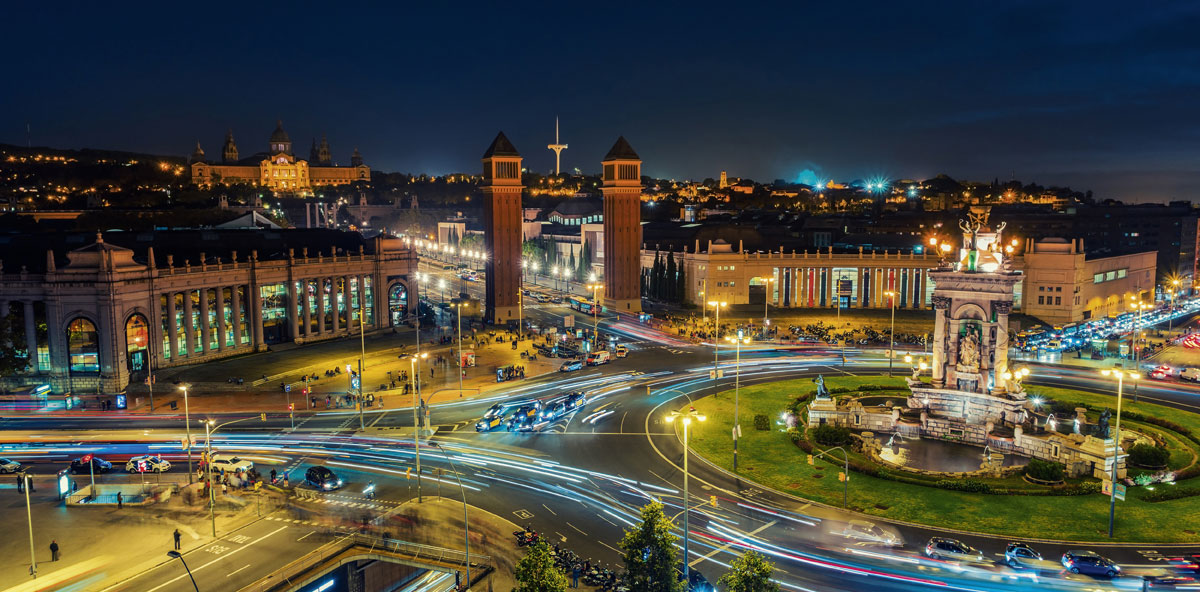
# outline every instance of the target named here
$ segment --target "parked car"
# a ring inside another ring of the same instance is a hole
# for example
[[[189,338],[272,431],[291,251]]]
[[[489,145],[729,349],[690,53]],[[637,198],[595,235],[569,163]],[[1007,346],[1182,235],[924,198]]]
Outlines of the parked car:
[[[21,463],[7,458],[0,458],[0,473],[13,473],[19,471],[21,467]]]
[[[319,490],[328,491],[336,489],[343,485],[343,481],[331,470],[324,466],[317,465],[309,468],[306,472],[305,479],[305,483]]]
[[[132,457],[126,464],[126,471],[133,473],[141,473],[148,472],[159,473],[167,471],[171,468],[171,463],[157,456],[146,455]]]
[[[211,467],[211,472],[216,473],[223,471],[227,473],[235,473],[239,470],[248,471],[254,467],[253,461],[242,459],[236,456],[216,454],[212,456]]]
[[[629,352],[628,348],[624,345],[617,345],[614,350],[614,352],[617,358],[626,358]]]
[[[575,359],[577,360],[570,360],[563,363],[560,367],[559,372],[568,372],[572,371],[581,370],[584,368],[584,364],[582,360]]]
[[[862,520],[850,520],[837,534],[845,538],[861,543],[891,547],[898,547],[903,546],[903,541],[898,533],[889,529],[885,529],[871,522]]]
[[[928,542],[925,549],[926,556],[936,559],[944,559],[968,561],[984,561],[983,552],[954,539],[938,537],[933,537]]]
[[[1069,551],[1063,554],[1061,561],[1063,566],[1074,574],[1101,575],[1112,578],[1120,575],[1121,568],[1110,560],[1092,551]]]
[[[112,464],[102,458],[91,455],[91,471],[98,473],[106,473],[112,470]],[[70,472],[78,474],[89,472],[88,461],[83,457],[72,461],[70,465]]]

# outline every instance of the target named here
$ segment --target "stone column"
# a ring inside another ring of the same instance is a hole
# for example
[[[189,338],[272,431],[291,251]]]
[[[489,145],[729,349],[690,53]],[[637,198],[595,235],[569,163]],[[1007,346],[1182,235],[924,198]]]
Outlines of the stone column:
[[[166,294],[167,302],[168,320],[168,327],[169,335],[168,342],[173,360],[179,358],[177,310],[174,291]]]
[[[947,315],[951,300],[944,296],[933,296],[933,303],[935,314],[935,324],[932,349],[933,353],[932,378],[932,383],[934,387],[940,388],[945,386],[945,378],[946,350],[948,346],[946,337]]]
[[[199,290],[200,298],[200,331],[202,342],[201,348],[203,353],[208,353],[210,349],[211,337],[211,332],[209,319],[210,309],[208,303],[208,288],[203,288]]]
[[[235,348],[242,347],[242,331],[243,323],[242,319],[241,284],[235,284],[231,286],[231,316],[234,346]]]
[[[353,328],[353,315],[352,304],[350,298],[351,293],[350,282],[351,276],[347,275],[343,277],[342,298],[345,308],[345,319],[344,317],[345,326],[348,332],[352,332]]]
[[[782,306],[787,307],[791,305],[791,274],[789,268],[780,268],[780,289],[779,294]]]
[[[216,315],[217,321],[216,325],[217,337],[217,351],[224,351],[226,344],[227,327],[225,315],[226,308],[225,303],[224,292],[225,288],[219,285],[216,289]]]
[[[296,281],[290,277],[288,277],[286,288],[288,297],[287,308],[287,313],[289,332],[289,336],[293,341],[300,337],[299,328],[297,318],[298,312],[298,302],[296,290]]]
[[[303,327],[301,333],[305,338],[309,337],[312,332],[311,319],[312,321],[312,299],[310,295],[310,279],[302,279],[300,289],[300,300],[302,308]]]
[[[264,341],[264,331],[262,309],[262,300],[260,291],[256,288],[257,282],[253,282],[247,285],[247,293],[248,305],[247,316],[251,326],[251,339],[253,347],[256,351],[265,346]]]
[[[335,335],[340,331],[341,323],[340,312],[338,306],[339,299],[338,296],[339,292],[337,278],[335,277],[330,277],[330,302],[332,321],[332,331]]]
[[[825,276],[825,307],[832,307],[836,304],[835,295],[835,280],[832,267],[824,268]]]
[[[314,280],[317,296],[316,300],[317,306],[317,324],[316,331],[318,335],[323,335],[326,331],[326,310],[327,296],[325,290],[325,277],[319,277]]]
[[[195,327],[193,319],[193,306],[191,296],[194,290],[188,290],[183,292],[184,318],[185,342],[188,357],[192,357],[195,352]]]
[[[365,294],[363,276],[356,276],[357,294],[355,298],[358,305],[359,315],[360,331],[365,329],[366,316],[365,315],[365,306],[366,302],[364,298]]]
[[[995,387],[994,392],[1000,394],[1006,393],[1006,383],[1002,377],[1004,373],[1009,372],[1008,355],[1009,346],[1008,319],[1012,309],[1012,301],[995,301],[991,303],[992,314],[996,321],[996,340],[994,354]]]
[[[31,301],[23,301],[23,305],[24,327],[27,351],[29,358],[30,368],[33,373],[39,373],[40,371],[37,355],[37,338],[35,320],[34,303]]]

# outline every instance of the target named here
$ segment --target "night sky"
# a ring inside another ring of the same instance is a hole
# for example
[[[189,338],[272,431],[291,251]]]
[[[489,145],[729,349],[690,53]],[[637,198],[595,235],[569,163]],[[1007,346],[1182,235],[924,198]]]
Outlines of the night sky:
[[[264,149],[276,119],[281,119],[303,158],[313,137],[327,132],[336,160],[345,165],[356,145],[373,169],[420,173],[472,172],[497,130],[505,130],[533,170],[551,170],[554,116],[562,117],[563,167],[592,171],[620,133],[644,158],[646,175],[670,178],[715,178],[721,170],[762,181],[869,178],[925,178],[940,173],[976,180],[1020,178],[1129,201],[1191,199],[1200,183],[1196,149],[1200,131],[1200,2],[1005,2],[731,3],[673,3],[668,7],[616,3],[480,4],[453,2],[394,2],[372,7],[337,3],[247,3],[239,4],[162,2],[127,11],[107,2],[68,7],[28,1],[5,6],[5,90],[0,93],[0,142],[26,144],[26,122],[34,145],[109,148],[186,156],[198,138],[211,158],[218,155],[225,130],[232,127],[243,156]]]

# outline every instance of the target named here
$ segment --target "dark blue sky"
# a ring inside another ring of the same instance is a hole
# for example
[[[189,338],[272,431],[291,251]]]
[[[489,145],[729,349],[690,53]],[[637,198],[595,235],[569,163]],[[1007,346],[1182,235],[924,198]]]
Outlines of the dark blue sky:
[[[5,90],[0,93],[0,141],[25,144],[28,121],[34,145],[110,148],[186,155],[198,138],[211,157],[218,153],[225,129],[232,127],[244,155],[263,149],[277,117],[283,120],[300,154],[306,156],[311,138],[325,132],[340,163],[358,146],[369,164],[381,170],[437,173],[477,170],[479,157],[499,128],[505,131],[536,171],[552,168],[553,117],[561,116],[565,167],[593,171],[619,133],[644,157],[647,175],[681,178],[716,177],[723,168],[732,176],[797,179],[807,170],[823,178],[924,178],[941,172],[978,180],[1017,178],[1094,190],[1098,196],[1132,200],[1191,199],[1200,183],[1197,153],[1200,124],[1200,2],[1005,2],[721,3],[546,3],[395,2],[371,6],[324,3],[247,3],[224,9],[217,3],[157,3],[126,10],[113,3],[24,3],[6,7]]]

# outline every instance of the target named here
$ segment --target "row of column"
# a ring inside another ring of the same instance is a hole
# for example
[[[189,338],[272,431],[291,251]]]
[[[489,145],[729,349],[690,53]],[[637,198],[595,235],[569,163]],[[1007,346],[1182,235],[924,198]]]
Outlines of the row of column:
[[[854,280],[854,292],[857,297],[857,308],[887,308],[892,305],[886,292],[896,292],[896,308],[922,308],[927,304],[925,270],[917,268],[879,268],[859,267],[848,273],[837,274],[834,267],[802,267],[798,268],[778,268],[776,277],[777,287],[772,303],[777,306],[788,307],[837,307],[838,280]],[[840,294],[848,298],[851,294]]]
[[[262,319],[260,298],[254,297],[254,286],[245,284],[163,293],[166,301],[166,327],[169,338],[167,342],[171,358],[176,359],[193,355],[204,355],[213,351],[222,352],[227,348],[227,337],[232,331],[234,349],[242,347],[257,347],[262,344]],[[179,338],[177,295],[181,296],[183,310],[185,347],[181,351],[178,345]],[[214,327],[209,324],[210,309],[208,295],[209,291],[215,291],[215,315],[216,349],[212,347]],[[196,307],[191,296],[199,292],[199,327],[192,322]],[[246,321],[250,324],[250,343],[243,343],[241,338]],[[249,305],[243,313],[242,293],[244,289]],[[225,312],[228,308],[231,312],[230,317],[231,325],[227,322]],[[225,301],[225,289],[230,292],[230,302]],[[195,350],[197,337],[200,341],[200,351]],[[162,322],[153,325],[161,328]]]
[[[337,276],[300,279],[289,283],[288,288],[289,301],[288,310],[289,333],[293,339],[340,333],[343,329],[350,331],[356,328],[352,304],[356,304],[361,316],[366,310],[365,275],[345,275],[340,277],[340,289]],[[313,292],[315,292],[317,308],[317,322],[314,330],[313,326]],[[339,310],[337,294],[340,291],[345,310]],[[326,322],[325,310],[332,311],[330,322]],[[357,291],[351,291],[352,277],[357,285]],[[301,285],[301,294],[296,294],[296,283]],[[328,294],[325,289],[326,281],[332,287]],[[372,286],[372,297],[376,296],[377,286]],[[373,310],[375,316],[379,314],[379,310]],[[297,313],[297,298],[300,305]],[[310,290],[310,286],[315,286],[315,290]]]
[[[23,308],[24,334],[29,364],[31,365],[29,371],[35,373],[39,372],[37,356],[37,339],[34,306],[34,301],[20,301]],[[0,317],[7,317],[11,312],[11,305],[10,301],[0,301]]]

